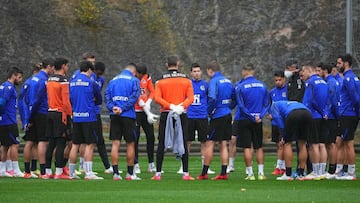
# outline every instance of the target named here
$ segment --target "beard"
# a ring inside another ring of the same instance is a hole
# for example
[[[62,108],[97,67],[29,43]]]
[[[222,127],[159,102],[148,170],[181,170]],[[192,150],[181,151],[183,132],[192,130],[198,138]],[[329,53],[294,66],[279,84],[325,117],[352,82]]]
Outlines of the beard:
[[[339,72],[342,73],[344,73],[345,69],[343,66],[339,68]]]

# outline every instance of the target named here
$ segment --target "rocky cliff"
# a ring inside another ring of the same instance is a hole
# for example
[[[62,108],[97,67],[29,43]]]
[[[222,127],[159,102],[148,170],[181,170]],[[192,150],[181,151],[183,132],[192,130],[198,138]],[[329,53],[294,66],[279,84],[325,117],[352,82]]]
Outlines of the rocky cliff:
[[[83,52],[90,51],[94,52],[98,61],[102,61],[109,67],[106,76],[108,80],[119,72],[119,68],[129,62],[146,63],[150,71],[156,78],[163,70],[167,54],[178,54],[183,62],[182,70],[188,72],[190,63],[197,62],[204,66],[211,59],[219,60],[226,74],[235,81],[240,78],[240,68],[247,63],[255,64],[258,77],[272,87],[272,71],[284,68],[285,61],[290,58],[295,58],[302,62],[334,61],[337,55],[345,52],[345,14],[346,0],[314,0],[295,1],[279,0],[273,1],[261,0],[257,1],[249,0],[184,0],[180,1],[166,0],[106,0],[102,1],[90,0],[39,0],[35,1],[19,0],[2,0],[0,4],[0,66],[3,71],[9,66],[15,65],[25,69],[28,77],[30,64],[36,63],[43,58],[60,56],[68,58],[71,62],[72,71],[74,71]],[[5,80],[4,71],[0,72]]]

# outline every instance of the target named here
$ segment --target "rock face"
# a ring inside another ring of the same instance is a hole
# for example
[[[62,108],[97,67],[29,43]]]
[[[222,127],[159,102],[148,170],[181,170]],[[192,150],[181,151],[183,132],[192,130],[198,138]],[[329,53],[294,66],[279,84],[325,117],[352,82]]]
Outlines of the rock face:
[[[301,62],[334,61],[337,55],[345,52],[345,13],[346,1],[341,0],[295,1],[278,0],[274,1],[229,0],[225,1],[217,0],[180,1],[166,0],[124,0],[120,1],[110,0],[99,1],[91,0],[40,0],[34,1],[12,0],[0,1],[0,61],[2,81],[6,79],[5,68],[15,65],[27,70],[25,75],[29,77],[30,65],[48,57],[65,57],[71,61],[71,73],[75,70],[83,52],[93,51],[98,61],[103,61],[108,67],[106,74],[107,79],[111,79],[127,62],[143,63],[147,64],[150,72],[156,79],[165,68],[166,56],[170,54],[178,54],[183,62],[182,70],[188,72],[191,63],[198,62],[204,67],[209,60],[216,59],[221,62],[224,72],[235,81],[241,78],[240,68],[247,63],[254,63],[257,77],[266,82],[269,88],[273,86],[272,79],[272,71],[284,68],[285,61],[290,58],[295,58]]]

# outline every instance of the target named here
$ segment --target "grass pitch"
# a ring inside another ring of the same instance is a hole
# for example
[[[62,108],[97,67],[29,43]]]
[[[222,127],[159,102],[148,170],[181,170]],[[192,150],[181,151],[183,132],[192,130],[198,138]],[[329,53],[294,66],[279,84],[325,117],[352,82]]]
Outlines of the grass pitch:
[[[244,163],[240,154],[237,158],[236,163],[236,171],[230,174],[228,181],[213,181],[209,180],[199,181],[181,181],[181,175],[175,174],[181,163],[168,153],[164,160],[163,168],[165,172],[161,181],[156,181],[150,180],[153,174],[146,173],[147,165],[147,161],[145,156],[140,158],[140,162],[142,173],[137,175],[143,179],[140,181],[112,181],[112,175],[103,175],[103,167],[99,159],[95,160],[94,168],[105,180],[94,181],[76,180],[47,180],[12,178],[0,178],[0,198],[1,202],[208,202],[223,202],[227,203],[234,202],[338,202],[360,202],[358,195],[360,192],[360,181],[339,181],[333,180],[311,181],[275,181],[276,177],[271,175],[275,162],[276,157],[272,155],[266,155],[265,164],[265,173],[269,179],[262,181],[245,181]],[[189,165],[191,174],[195,177],[201,172],[201,160],[199,156],[191,156]],[[216,156],[210,168],[218,173],[220,169],[220,161]],[[126,172],[125,159],[123,155],[120,159],[120,169]],[[257,168],[255,164],[254,171],[256,174]],[[124,179],[125,175],[123,172],[122,176]],[[211,178],[216,175],[210,175]]]

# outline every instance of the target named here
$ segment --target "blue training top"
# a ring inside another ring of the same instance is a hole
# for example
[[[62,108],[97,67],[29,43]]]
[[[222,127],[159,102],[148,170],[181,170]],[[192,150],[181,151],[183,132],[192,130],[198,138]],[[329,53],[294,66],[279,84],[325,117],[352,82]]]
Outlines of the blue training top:
[[[340,105],[339,112],[340,116],[359,116],[359,109],[360,95],[359,97],[360,91],[360,82],[358,78],[353,72],[351,69],[344,72],[344,76],[343,83],[341,87],[340,96]]]
[[[13,83],[7,81],[3,83],[2,83],[0,87],[0,96],[4,99],[5,103],[3,110],[4,111],[0,113],[0,126],[15,124],[17,124],[16,114],[17,104],[16,106],[17,100],[17,94],[16,89]]]
[[[307,107],[309,108],[312,113],[312,117],[315,119],[320,119],[324,117],[325,115],[328,116],[326,105],[327,104],[329,91],[328,90],[328,86],[324,79],[315,74],[310,76],[308,80],[306,80],[305,85],[305,90],[304,94],[303,101],[302,103]]]
[[[206,81],[202,80],[196,80],[192,79],[192,84],[194,91],[194,100],[192,104],[188,107],[187,112],[187,117],[190,118],[195,118],[204,119],[208,117],[207,109],[208,97],[207,98],[208,90],[208,84]]]
[[[340,98],[340,83],[330,74],[325,78],[328,85],[329,94],[328,96],[328,100],[326,106],[328,114],[328,118],[331,119],[335,119],[339,117]]]

